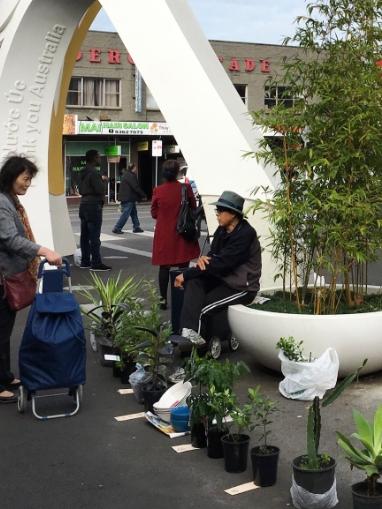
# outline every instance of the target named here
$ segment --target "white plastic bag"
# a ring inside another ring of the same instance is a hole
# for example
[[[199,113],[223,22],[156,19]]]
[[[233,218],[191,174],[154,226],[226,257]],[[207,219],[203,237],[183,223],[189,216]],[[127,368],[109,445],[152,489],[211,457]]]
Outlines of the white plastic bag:
[[[74,265],[76,266],[80,266],[81,262],[82,253],[80,248],[77,248],[74,253],[73,256]]]
[[[307,491],[296,483],[292,475],[292,486],[290,490],[293,506],[297,509],[330,509],[336,506],[338,502],[336,487],[336,479],[334,479],[334,482],[331,488],[326,492],[322,494],[317,494]]]
[[[298,362],[289,360],[281,350],[278,357],[281,361],[281,370],[285,378],[279,385],[279,390],[282,395],[287,398],[307,401],[312,400],[317,395],[321,400],[327,390],[335,387],[337,380],[339,365],[339,361],[337,353],[333,348],[328,348],[320,357],[310,362]]]

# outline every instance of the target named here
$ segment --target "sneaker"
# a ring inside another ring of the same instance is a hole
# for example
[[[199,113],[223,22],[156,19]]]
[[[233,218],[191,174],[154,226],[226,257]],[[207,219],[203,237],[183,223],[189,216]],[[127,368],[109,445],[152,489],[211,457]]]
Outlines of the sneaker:
[[[192,343],[198,346],[202,346],[207,342],[200,336],[201,335],[192,329],[184,328],[182,330],[181,336],[187,339]]]
[[[82,269],[90,269],[91,266],[90,263],[81,263],[79,267]]]
[[[139,227],[134,229],[133,228],[133,233],[142,233],[145,231]]]
[[[164,298],[160,298],[159,305],[160,303],[160,309],[162,310],[166,310],[167,308],[167,300]]]
[[[185,370],[183,368],[179,367],[168,377],[169,381],[175,384],[179,382],[184,381],[186,376]]]
[[[123,234],[125,233],[121,230],[118,230],[114,229],[113,228],[112,233],[117,234]]]
[[[91,267],[90,268],[91,271],[107,271],[111,270],[111,267],[106,265],[102,263],[95,265]]]

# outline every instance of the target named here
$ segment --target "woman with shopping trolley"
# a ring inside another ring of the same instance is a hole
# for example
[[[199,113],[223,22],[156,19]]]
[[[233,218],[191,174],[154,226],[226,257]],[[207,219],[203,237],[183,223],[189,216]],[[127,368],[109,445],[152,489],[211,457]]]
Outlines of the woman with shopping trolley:
[[[27,158],[19,156],[11,156],[3,164],[0,170],[0,403],[17,403],[17,396],[12,392],[20,386],[20,381],[15,377],[10,368],[10,340],[14,326],[17,310],[10,299],[11,295],[5,291],[13,277],[25,273],[31,281],[36,281],[39,261],[39,256],[45,257],[50,264],[60,266],[62,262],[61,255],[53,250],[36,243],[29,222],[26,212],[18,197],[26,194],[38,170],[35,164]]]

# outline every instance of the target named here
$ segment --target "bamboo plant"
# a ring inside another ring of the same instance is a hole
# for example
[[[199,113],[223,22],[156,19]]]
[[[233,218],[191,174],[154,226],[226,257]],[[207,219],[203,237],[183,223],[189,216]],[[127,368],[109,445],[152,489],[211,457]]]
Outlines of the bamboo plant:
[[[336,313],[341,300],[346,302],[347,308],[357,308],[362,302],[367,291],[367,268],[369,262],[376,260],[382,241],[382,133],[381,129],[382,107],[381,69],[377,62],[382,41],[382,0],[354,0],[351,4],[346,0],[320,0],[307,6],[307,15],[297,18],[298,25],[294,36],[285,40],[284,44],[291,43],[299,47],[294,58],[284,61],[282,74],[271,76],[268,84],[271,90],[281,85],[287,90],[274,108],[253,113],[253,122],[273,134],[262,139],[258,152],[249,154],[276,166],[279,184],[275,191],[263,188],[266,199],[255,203],[254,210],[261,210],[268,215],[271,227],[270,245],[279,268],[276,278],[282,279],[285,297],[294,300],[300,312],[311,298],[315,314]],[[310,297],[309,278],[312,271],[325,276],[326,285],[320,278],[314,282],[313,297]]]

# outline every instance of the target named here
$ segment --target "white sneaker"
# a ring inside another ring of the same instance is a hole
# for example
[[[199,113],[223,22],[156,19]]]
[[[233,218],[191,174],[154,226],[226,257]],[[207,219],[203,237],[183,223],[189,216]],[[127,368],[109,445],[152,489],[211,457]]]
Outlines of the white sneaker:
[[[204,345],[207,342],[200,336],[201,335],[192,329],[184,328],[182,330],[181,336],[187,338],[189,341],[198,346]]]

